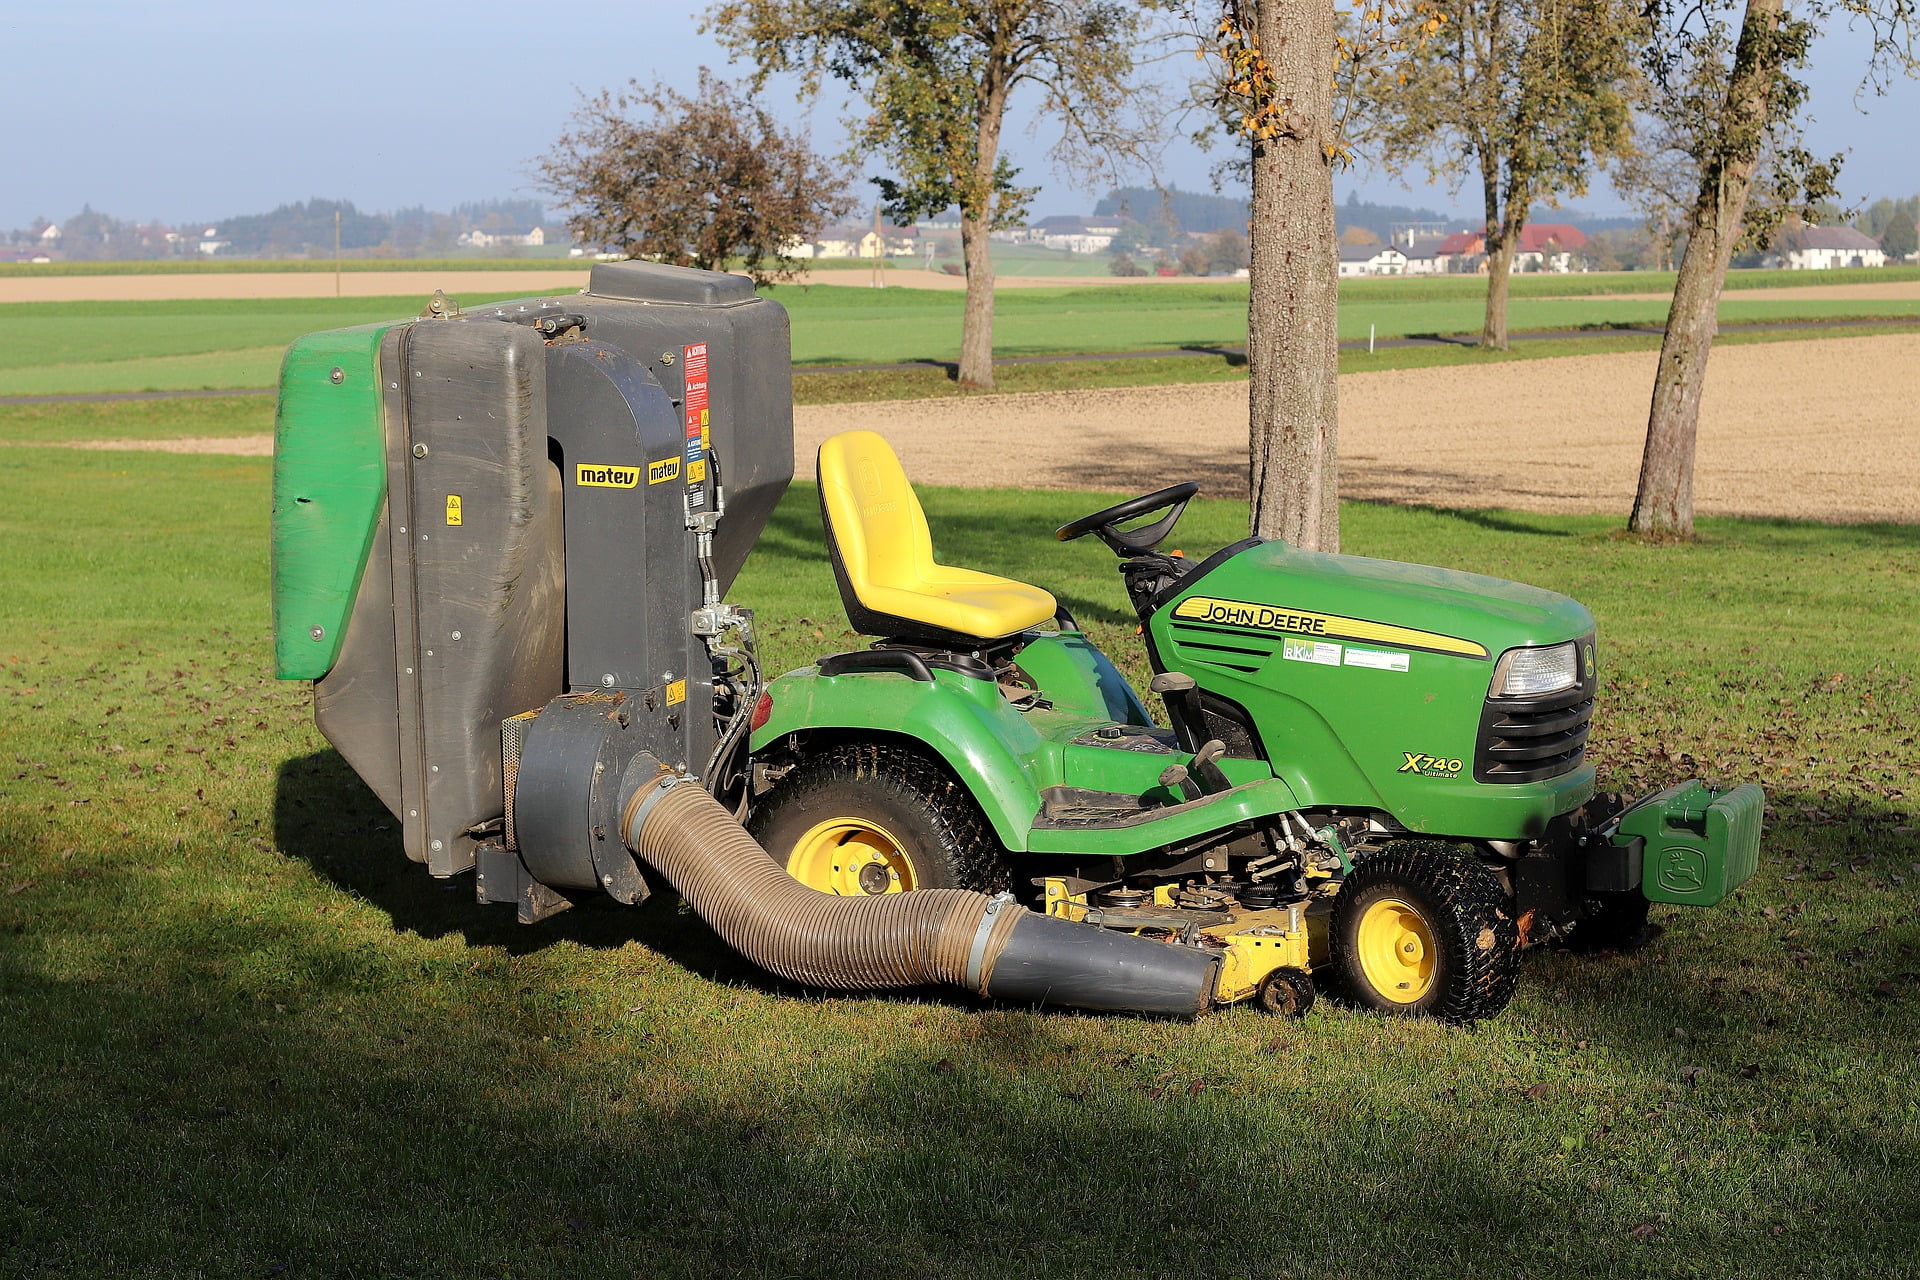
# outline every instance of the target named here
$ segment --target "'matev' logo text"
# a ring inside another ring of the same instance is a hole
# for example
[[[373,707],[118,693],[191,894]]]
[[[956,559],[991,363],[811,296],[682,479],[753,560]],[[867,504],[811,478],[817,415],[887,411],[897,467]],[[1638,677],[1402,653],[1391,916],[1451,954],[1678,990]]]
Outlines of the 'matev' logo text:
[[[640,470],[634,467],[588,464],[581,463],[576,466],[576,482],[578,486],[621,488],[635,488],[640,480]]]

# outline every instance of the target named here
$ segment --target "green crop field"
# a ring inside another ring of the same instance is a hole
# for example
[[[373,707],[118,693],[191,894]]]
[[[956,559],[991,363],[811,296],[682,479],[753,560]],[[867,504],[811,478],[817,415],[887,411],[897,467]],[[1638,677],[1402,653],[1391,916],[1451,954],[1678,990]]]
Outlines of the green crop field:
[[[414,314],[418,297],[0,304],[0,396],[272,386],[285,343],[307,331]],[[1003,290],[996,303],[996,353],[1002,357],[1223,348],[1245,342],[1246,284],[1227,282]],[[794,361],[800,366],[951,360],[957,355],[963,298],[958,291],[787,286],[774,293],[792,314]],[[1478,332],[1484,306],[1478,280],[1349,281],[1343,288],[1339,332],[1347,339]],[[1560,298],[1526,296],[1518,280],[1509,323],[1514,331],[1654,327],[1664,322],[1665,302],[1603,296]],[[1724,324],[1813,322],[1873,318],[1908,327],[1920,325],[1920,300],[1831,301],[1736,297],[1722,302]],[[510,292],[462,298],[469,308],[519,295]],[[1529,288],[1582,277],[1523,277]],[[1157,366],[1150,379],[1166,380],[1167,366]]]
[[[1236,1007],[1188,1024],[1000,1009],[936,995],[828,996],[769,981],[663,893],[638,910],[594,903],[529,928],[404,860],[395,823],[311,728],[308,690],[269,678],[265,460],[25,448],[0,450],[0,703],[8,733],[0,763],[0,1274],[11,1276],[1290,1276],[1895,1276],[1920,1257],[1920,1057],[1913,1035],[1920,984],[1913,724],[1920,720],[1920,530],[1709,519],[1697,544],[1657,549],[1611,538],[1612,520],[1347,506],[1348,549],[1508,575],[1578,595],[1599,615],[1606,676],[1593,746],[1605,786],[1636,791],[1689,775],[1764,781],[1772,802],[1761,875],[1719,909],[1655,912],[1666,931],[1640,953],[1594,959],[1536,950],[1510,1011],[1470,1030],[1384,1020],[1323,1005],[1297,1024]],[[924,495],[943,557],[1045,583],[1142,677],[1111,556],[1049,535],[1103,495],[935,490]],[[772,671],[851,643],[821,551],[813,490],[795,486],[732,594],[758,608]],[[1243,531],[1244,504],[1196,502],[1180,538],[1195,553]],[[63,405],[20,416],[45,441],[102,433]],[[152,435],[184,429],[169,406],[105,406]],[[260,400],[199,402],[235,430]]]

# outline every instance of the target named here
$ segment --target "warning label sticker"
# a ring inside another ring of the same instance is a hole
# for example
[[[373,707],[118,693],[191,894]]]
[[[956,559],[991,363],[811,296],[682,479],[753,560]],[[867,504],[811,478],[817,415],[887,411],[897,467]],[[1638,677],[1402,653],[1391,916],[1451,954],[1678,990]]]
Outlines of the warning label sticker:
[[[1342,645],[1306,640],[1287,639],[1284,643],[1282,655],[1285,660],[1336,666],[1341,664]]]
[[[710,415],[708,373],[708,347],[705,343],[685,346],[684,354],[686,432],[689,439],[697,438],[703,450],[709,447]]]
[[[701,486],[705,476],[705,456],[710,444],[709,357],[707,343],[686,345],[683,349],[685,386],[683,406],[685,413],[684,473],[688,486],[687,503],[689,512],[705,507],[705,492]]]

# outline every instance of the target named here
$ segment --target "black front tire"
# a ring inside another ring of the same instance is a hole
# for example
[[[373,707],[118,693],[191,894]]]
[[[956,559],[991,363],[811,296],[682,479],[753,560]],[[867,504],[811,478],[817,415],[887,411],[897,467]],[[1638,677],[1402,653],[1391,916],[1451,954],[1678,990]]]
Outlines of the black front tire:
[[[906,746],[883,742],[840,743],[802,760],[755,808],[746,827],[772,857],[811,888],[845,895],[925,888],[965,888],[993,894],[1007,888],[1012,880],[1004,849],[978,805],[945,766]]]
[[[1462,847],[1436,841],[1400,841],[1361,861],[1346,879],[1335,900],[1329,936],[1332,969],[1345,1000],[1360,1007],[1399,1016],[1426,1016],[1452,1023],[1469,1023],[1499,1014],[1510,1001],[1518,978],[1522,947],[1515,909],[1497,873]]]

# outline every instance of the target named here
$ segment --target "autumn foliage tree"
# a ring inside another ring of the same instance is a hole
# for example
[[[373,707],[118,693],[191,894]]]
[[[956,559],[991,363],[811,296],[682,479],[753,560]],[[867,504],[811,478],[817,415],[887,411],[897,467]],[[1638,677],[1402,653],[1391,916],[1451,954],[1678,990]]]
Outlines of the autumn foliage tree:
[[[790,277],[797,266],[790,249],[854,208],[846,174],[838,165],[813,153],[804,136],[782,128],[771,114],[749,102],[742,92],[701,68],[697,92],[690,98],[663,84],[633,84],[620,96],[604,91],[584,101],[549,156],[536,163],[539,183],[569,210],[568,226],[581,243],[679,265],[721,270],[738,259],[758,283]]]
[[[1039,91],[1041,115],[1062,127],[1054,161],[1090,183],[1107,176],[1151,141],[1129,109],[1138,91],[1132,81],[1135,47],[1160,0],[723,0],[708,12],[707,25],[734,54],[752,61],[756,87],[776,73],[797,72],[808,94],[830,77],[857,91],[866,108],[848,121],[851,154],[880,156],[892,173],[879,183],[889,218],[903,222],[953,206],[959,207],[966,292],[958,380],[969,387],[991,388],[994,275],[988,236],[993,229],[1017,224],[1034,191],[1015,184],[1017,172],[1001,151],[1009,103],[1022,88]]]
[[[1656,87],[1653,111],[1696,181],[1683,221],[1689,238],[1680,265],[1655,380],[1640,474],[1629,525],[1635,533],[1654,538],[1687,538],[1693,534],[1693,469],[1700,404],[1725,276],[1737,246],[1758,237],[1796,204],[1806,205],[1833,194],[1838,159],[1820,160],[1799,147],[1793,124],[1807,92],[1798,75],[1822,21],[1840,15],[1861,21],[1874,37],[1867,78],[1915,69],[1912,46],[1915,11],[1911,0],[1812,0],[1790,12],[1783,0],[1741,0],[1737,27],[1731,20],[1733,5],[1653,0],[1648,12],[1658,24],[1649,57]],[[1757,187],[1764,197],[1758,218],[1748,207]]]

